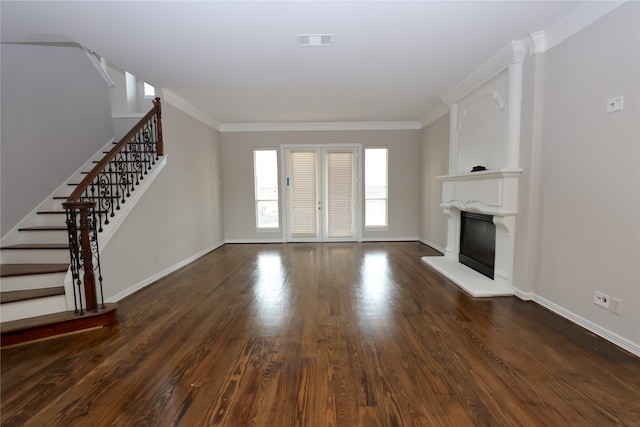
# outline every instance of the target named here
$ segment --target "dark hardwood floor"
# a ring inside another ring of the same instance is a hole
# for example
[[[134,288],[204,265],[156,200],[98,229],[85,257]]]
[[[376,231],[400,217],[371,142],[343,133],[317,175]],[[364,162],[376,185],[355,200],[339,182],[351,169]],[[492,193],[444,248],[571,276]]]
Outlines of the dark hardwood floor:
[[[282,427],[289,426],[463,426],[470,425],[521,426],[640,426],[640,360],[533,303],[511,298],[473,299],[424,265],[419,257],[436,253],[426,245],[407,243],[226,245],[120,302],[118,326],[1,350],[1,413],[3,426],[195,426],[206,425]]]

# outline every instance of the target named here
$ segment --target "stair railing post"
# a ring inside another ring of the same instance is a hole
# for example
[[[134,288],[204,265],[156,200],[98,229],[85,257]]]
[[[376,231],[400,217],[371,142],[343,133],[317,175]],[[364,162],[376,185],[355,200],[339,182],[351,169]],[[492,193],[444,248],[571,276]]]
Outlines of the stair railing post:
[[[153,102],[153,103],[157,110],[156,112],[157,120],[157,137],[156,150],[158,156],[164,156],[163,139],[162,133],[161,112],[161,99],[157,96]]]

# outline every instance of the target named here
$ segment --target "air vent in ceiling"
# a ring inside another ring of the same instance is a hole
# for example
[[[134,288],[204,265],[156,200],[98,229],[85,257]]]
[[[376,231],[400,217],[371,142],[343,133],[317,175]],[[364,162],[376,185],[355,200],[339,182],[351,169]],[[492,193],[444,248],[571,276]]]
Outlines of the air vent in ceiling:
[[[332,42],[332,38],[333,34],[297,34],[300,46],[330,46]]]

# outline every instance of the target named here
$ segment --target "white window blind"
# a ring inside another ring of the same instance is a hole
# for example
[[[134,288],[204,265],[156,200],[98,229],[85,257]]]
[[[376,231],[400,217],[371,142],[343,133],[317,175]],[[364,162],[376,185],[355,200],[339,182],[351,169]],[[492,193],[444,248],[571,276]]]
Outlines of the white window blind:
[[[255,202],[256,204],[256,226],[260,229],[273,229],[279,227],[278,190],[277,157],[277,151],[273,149],[256,149],[254,153]]]
[[[290,156],[290,170],[289,183],[291,195],[291,229],[292,237],[297,238],[315,238],[317,234],[317,158],[316,151],[291,151]]]
[[[351,237],[353,233],[353,152],[328,151],[326,156],[327,166],[327,233],[328,237]]]
[[[385,147],[365,148],[365,227],[388,227],[388,149]]]

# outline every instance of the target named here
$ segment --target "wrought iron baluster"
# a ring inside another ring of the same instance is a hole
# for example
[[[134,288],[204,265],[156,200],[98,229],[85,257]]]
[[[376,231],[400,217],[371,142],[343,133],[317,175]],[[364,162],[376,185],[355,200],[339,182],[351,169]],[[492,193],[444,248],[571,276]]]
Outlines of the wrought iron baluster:
[[[154,107],[132,130],[105,155],[87,175],[63,204],[66,214],[70,255],[70,267],[73,283],[75,312],[81,314],[89,310],[95,311],[100,307],[105,308],[99,246],[99,234],[123,204],[163,153],[160,98],[155,98]],[[99,276],[96,284],[95,275],[96,270]],[[98,290],[100,294],[98,303]]]

